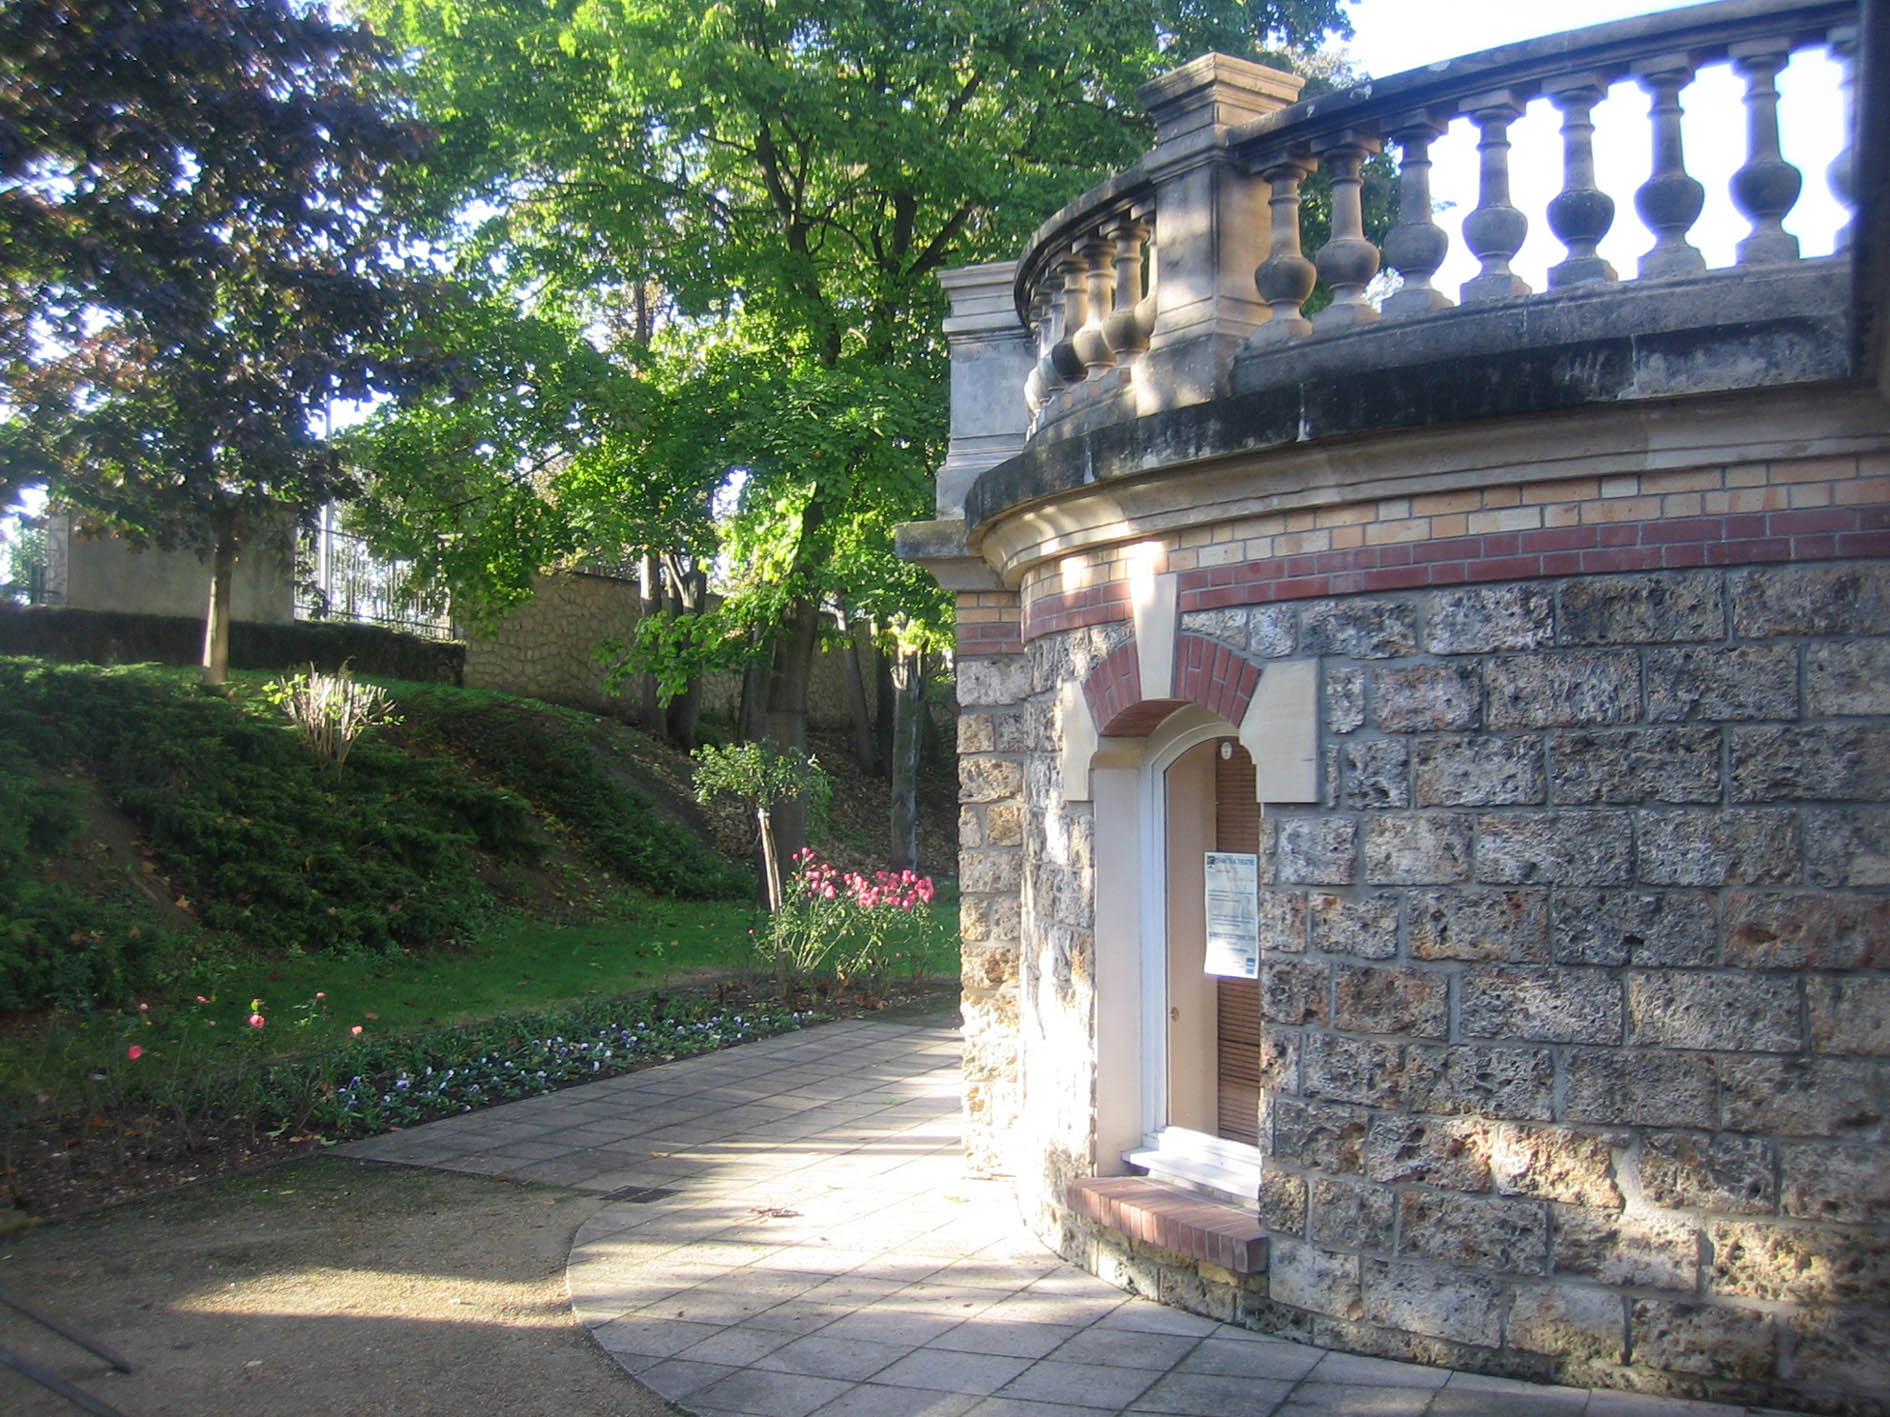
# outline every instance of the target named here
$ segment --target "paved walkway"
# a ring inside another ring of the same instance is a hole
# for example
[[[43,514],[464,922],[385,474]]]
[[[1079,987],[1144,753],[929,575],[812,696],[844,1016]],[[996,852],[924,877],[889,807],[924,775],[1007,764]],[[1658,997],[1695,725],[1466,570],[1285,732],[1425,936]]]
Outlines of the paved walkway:
[[[356,1143],[345,1155],[579,1187],[612,1196],[576,1235],[567,1274],[574,1307],[601,1345],[644,1384],[698,1417],[1095,1417],[1118,1413],[1250,1417],[1746,1417],[1751,1409],[1525,1384],[1341,1354],[1255,1334],[1125,1295],[1050,1254],[1021,1227],[1006,1184],[967,1177],[958,1147],[958,1040],[955,1032],[894,1022],[849,1020]]]

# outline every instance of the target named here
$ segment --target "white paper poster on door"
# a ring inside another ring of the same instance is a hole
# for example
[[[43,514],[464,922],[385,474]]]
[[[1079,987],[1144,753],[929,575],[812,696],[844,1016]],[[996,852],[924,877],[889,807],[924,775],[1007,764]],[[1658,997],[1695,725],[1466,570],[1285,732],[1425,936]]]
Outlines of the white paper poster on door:
[[[1214,975],[1257,979],[1258,963],[1257,855],[1244,853],[1210,852],[1204,854],[1206,941],[1204,972]]]

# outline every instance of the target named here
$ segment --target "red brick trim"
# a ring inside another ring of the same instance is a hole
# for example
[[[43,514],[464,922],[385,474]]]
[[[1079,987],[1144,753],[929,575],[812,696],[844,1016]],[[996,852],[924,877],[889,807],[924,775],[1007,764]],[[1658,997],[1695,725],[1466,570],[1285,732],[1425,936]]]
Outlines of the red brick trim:
[[[1175,690],[1179,698],[1202,705],[1231,724],[1240,725],[1261,676],[1261,666],[1230,647],[1196,635],[1183,633],[1176,636]]]
[[[1118,722],[1143,703],[1137,645],[1130,640],[1109,652],[1091,671],[1084,681],[1084,692],[1094,724],[1105,735],[1122,732]]]
[[[1890,555],[1890,506],[1834,506],[1781,511],[1554,528],[1352,548],[1183,571],[1177,582],[1181,612],[1362,592],[1595,573]],[[1033,606],[1024,638],[1038,635]]]
[[[1064,1202],[1071,1211],[1105,1228],[1160,1248],[1240,1274],[1262,1274],[1267,1268],[1267,1238],[1258,1217],[1242,1207],[1214,1200],[1144,1176],[1076,1179],[1066,1185]]]
[[[1117,647],[1099,662],[1084,681],[1084,691],[1097,731],[1104,736],[1144,736],[1171,713],[1188,703],[1200,704],[1232,724],[1239,725],[1261,677],[1261,665],[1230,647],[1194,634],[1176,636],[1174,675],[1176,697],[1144,700],[1138,646],[1134,640]]]
[[[1132,618],[1130,587],[1125,579],[1073,591],[1055,593],[1038,597],[1030,603],[1024,637],[1027,641],[1047,634],[1099,624],[1123,622]]]
[[[957,654],[962,657],[1020,654],[1024,650],[1020,627],[1015,621],[1005,622],[971,623],[960,622],[957,626],[955,640]]]

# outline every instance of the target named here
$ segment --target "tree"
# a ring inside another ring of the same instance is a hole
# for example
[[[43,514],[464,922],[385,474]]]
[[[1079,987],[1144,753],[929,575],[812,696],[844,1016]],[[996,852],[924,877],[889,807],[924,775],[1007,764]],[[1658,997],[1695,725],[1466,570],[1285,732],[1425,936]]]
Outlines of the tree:
[[[785,747],[805,747],[808,672],[828,597],[901,592],[907,617],[944,625],[950,609],[891,558],[890,525],[926,513],[946,430],[939,269],[1011,252],[1042,215],[1146,148],[1148,130],[1132,99],[1136,84],[1208,47],[1250,53],[1266,42],[1303,45],[1344,24],[1335,0],[1086,0],[1055,6],[983,0],[600,0],[572,9],[524,0],[369,0],[369,10],[416,54],[421,107],[443,136],[434,165],[440,213],[472,201],[495,213],[478,233],[520,293],[604,315],[652,282],[672,305],[676,330],[714,345],[715,357],[676,390],[671,426],[694,431],[684,462],[638,461],[633,475],[701,488],[706,472],[739,473],[739,506],[724,545],[737,577],[717,617],[726,632],[698,628],[684,648],[745,647],[762,631],[769,660],[762,729]],[[790,849],[801,837],[786,808],[774,824]]]
[[[244,548],[291,517],[353,492],[353,479],[315,422],[333,400],[361,400],[407,387],[431,365],[418,316],[435,281],[424,263],[402,258],[394,192],[400,173],[423,155],[430,137],[397,95],[389,54],[368,32],[294,0],[13,0],[0,11],[0,352],[9,417],[0,431],[0,458],[16,486],[39,480],[84,519],[144,544],[193,550],[213,562],[203,664],[207,684],[226,678],[231,571]]]
[[[708,745],[696,750],[693,780],[698,800],[705,806],[722,797],[734,797],[756,812],[758,849],[762,860],[762,877],[770,913],[779,915],[783,904],[781,857],[772,814],[788,801],[810,803],[816,812],[824,811],[830,795],[832,783],[813,756],[780,750],[769,743],[751,743],[727,746]]]

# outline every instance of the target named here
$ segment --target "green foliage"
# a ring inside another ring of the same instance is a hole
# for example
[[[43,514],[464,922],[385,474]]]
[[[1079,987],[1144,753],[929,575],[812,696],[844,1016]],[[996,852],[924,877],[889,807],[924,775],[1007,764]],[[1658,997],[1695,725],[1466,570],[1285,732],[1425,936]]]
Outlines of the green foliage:
[[[598,862],[628,882],[660,894],[689,899],[742,899],[753,895],[753,878],[708,850],[680,826],[662,817],[640,793],[612,781],[604,766],[609,750],[580,715],[497,698],[416,688],[403,695],[409,742],[451,753],[512,786],[541,811],[570,827],[578,844]],[[560,731],[547,732],[546,716],[554,716]]]
[[[735,797],[757,811],[771,811],[785,801],[804,799],[809,821],[821,821],[831,801],[832,781],[813,756],[781,748],[767,741],[729,745],[706,744],[691,754],[697,765],[693,775],[698,800],[706,804],[722,796]]]
[[[656,671],[671,692],[707,665],[731,665],[775,643],[825,597],[935,639],[948,631],[950,599],[891,554],[891,526],[927,514],[946,436],[942,267],[1011,255],[1037,222],[1105,174],[1134,162],[1149,142],[1135,87],[1209,47],[1252,56],[1268,45],[1302,50],[1345,23],[1337,0],[1101,0],[1076,6],[1019,6],[1006,0],[599,0],[569,8],[515,0],[367,0],[365,13],[413,55],[417,104],[440,134],[424,180],[441,228],[490,287],[489,333],[472,356],[480,396],[385,419],[365,453],[384,489],[370,499],[378,540],[452,568],[476,604],[528,593],[532,561],[597,548],[707,552],[717,540],[740,573],[700,623],[669,632],[646,621],[629,667]],[[712,518],[732,491],[738,504],[732,521]],[[803,706],[782,701],[769,714],[791,721]],[[536,501],[514,534],[508,511]],[[802,682],[790,664],[776,682]]]
[[[499,860],[529,860],[538,849],[524,803],[497,788],[469,786],[451,762],[411,758],[373,744],[358,752],[347,783],[337,782],[297,746],[293,731],[260,696],[231,700],[194,693],[179,674],[148,668],[114,670],[0,659],[0,736],[43,769],[77,769],[92,777],[137,825],[156,871],[208,930],[237,932],[249,946],[343,952],[435,947],[467,938],[491,902],[481,878],[482,851]]]
[[[331,761],[338,777],[357,738],[370,727],[398,721],[387,693],[380,686],[356,683],[346,662],[334,673],[318,671],[312,663],[292,677],[266,685],[264,697],[280,705],[295,726],[300,743],[307,750]]]
[[[351,494],[355,479],[317,429],[331,401],[398,393],[437,372],[423,314],[439,281],[431,263],[409,257],[396,194],[401,171],[422,156],[429,136],[394,92],[394,59],[368,32],[298,0],[10,0],[0,21],[0,361],[10,415],[0,423],[0,503],[29,482],[45,482],[57,500],[134,542],[213,554],[217,586],[226,593],[237,551],[283,533],[284,518]],[[227,629],[227,593],[212,601],[213,646]],[[226,670],[220,648],[206,655],[206,680],[221,682]]]
[[[96,896],[45,878],[36,868],[40,861],[65,849],[78,833],[82,819],[73,792],[62,784],[43,782],[35,766],[11,746],[0,741],[0,900],[7,904],[0,916],[0,1014],[54,1003],[74,1008],[124,1000],[162,939],[132,902],[121,898]]]
[[[194,693],[183,675],[147,666],[116,670],[0,658],[0,894],[11,902],[0,925],[0,1012],[55,1004],[76,1007],[121,999],[156,968],[168,945],[134,895],[98,899],[43,875],[44,864],[69,846],[77,823],[72,793],[52,775],[77,772],[92,778],[138,827],[154,887],[162,883],[210,932],[228,932],[248,950],[281,949],[329,955],[430,949],[470,941],[493,905],[487,879],[508,864],[537,865],[545,849],[531,807],[565,824],[574,843],[623,882],[679,898],[740,899],[753,895],[753,881],[611,778],[605,739],[586,716],[435,686],[406,685],[400,743],[385,737],[358,743],[345,781],[297,744],[295,729],[274,706],[281,693],[248,682],[230,699]]]

